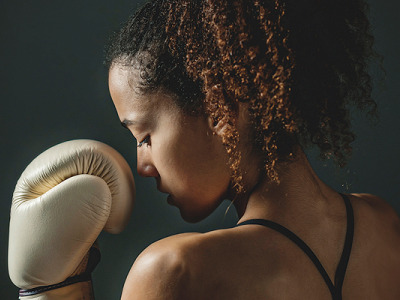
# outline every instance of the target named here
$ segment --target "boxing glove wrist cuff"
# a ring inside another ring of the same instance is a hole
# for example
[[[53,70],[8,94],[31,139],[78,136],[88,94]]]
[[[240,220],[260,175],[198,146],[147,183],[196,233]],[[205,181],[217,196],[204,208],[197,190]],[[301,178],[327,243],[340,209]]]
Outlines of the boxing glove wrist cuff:
[[[68,278],[64,281],[56,284],[45,286],[40,286],[35,288],[29,289],[19,289],[19,297],[35,295],[49,291],[67,286],[81,282],[91,281],[91,274],[99,262],[101,257],[99,249],[95,247],[91,247],[89,257],[88,264],[87,262],[87,267],[84,273]]]

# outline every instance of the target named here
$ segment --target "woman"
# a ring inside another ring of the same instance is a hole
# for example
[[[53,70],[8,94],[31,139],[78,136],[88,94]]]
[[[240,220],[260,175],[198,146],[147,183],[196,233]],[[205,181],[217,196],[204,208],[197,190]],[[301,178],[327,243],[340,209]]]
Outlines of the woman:
[[[231,200],[239,216],[238,227],[204,233],[190,233],[172,236],[152,244],[137,258],[125,282],[122,299],[343,299],[400,299],[400,221],[394,210],[383,199],[367,194],[341,195],[321,181],[311,167],[303,151],[308,145],[317,145],[322,157],[335,159],[339,165],[344,165],[351,152],[351,146],[354,136],[350,129],[349,104],[375,115],[377,105],[371,98],[371,79],[367,71],[369,60],[375,56],[364,2],[359,0],[321,1],[278,0],[274,1],[157,1],[147,2],[116,35],[108,51],[109,81],[110,93],[123,126],[129,129],[138,141],[137,156],[139,175],[156,178],[159,191],[169,194],[167,202],[177,207],[185,221],[196,222],[205,218],[226,198]]]

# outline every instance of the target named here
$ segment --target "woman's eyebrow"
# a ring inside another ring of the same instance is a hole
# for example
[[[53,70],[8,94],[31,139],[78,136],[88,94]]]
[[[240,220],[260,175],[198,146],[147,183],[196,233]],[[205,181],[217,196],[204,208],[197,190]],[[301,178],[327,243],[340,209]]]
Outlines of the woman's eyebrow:
[[[132,120],[124,119],[125,120],[121,121],[121,125],[125,128],[129,128],[127,127],[133,125],[137,124],[137,122]]]

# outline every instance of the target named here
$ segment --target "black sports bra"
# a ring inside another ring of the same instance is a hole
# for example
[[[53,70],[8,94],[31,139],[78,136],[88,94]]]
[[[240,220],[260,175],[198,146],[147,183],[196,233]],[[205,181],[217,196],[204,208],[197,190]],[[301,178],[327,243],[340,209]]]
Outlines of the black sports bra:
[[[270,220],[258,219],[250,219],[238,224],[237,226],[249,225],[250,224],[261,225],[270,228],[279,232],[288,238],[304,251],[307,256],[311,259],[325,281],[330,291],[333,300],[342,300],[342,288],[346,270],[348,263],[352,246],[354,231],[354,218],[353,209],[349,199],[346,195],[342,194],[341,195],[345,202],[347,217],[347,228],[344,246],[340,260],[336,270],[334,284],[331,281],[326,271],[317,257],[307,244],[291,231],[283,226]]]

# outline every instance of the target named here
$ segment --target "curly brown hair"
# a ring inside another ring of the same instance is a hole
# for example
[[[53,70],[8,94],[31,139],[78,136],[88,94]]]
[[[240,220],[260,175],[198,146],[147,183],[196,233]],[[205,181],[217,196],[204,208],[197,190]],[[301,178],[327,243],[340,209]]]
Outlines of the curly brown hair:
[[[126,24],[114,37],[108,49],[107,60],[108,68],[116,63],[132,66],[138,63],[141,73],[141,88],[144,94],[162,88],[176,95],[177,103],[187,114],[204,114],[216,120],[225,119],[229,127],[222,139],[229,155],[234,185],[237,192],[244,191],[239,166],[241,156],[237,148],[240,136],[235,125],[239,102],[247,103],[253,130],[254,147],[263,152],[265,173],[272,181],[279,181],[276,169],[277,163],[292,158],[297,145],[307,146],[313,144],[318,145],[322,157],[334,157],[339,165],[344,165],[351,152],[351,143],[355,137],[351,129],[348,104],[354,104],[359,108],[376,115],[376,104],[371,97],[372,80],[368,72],[370,59],[378,57],[373,48],[373,40],[367,15],[368,7],[364,0],[267,0],[263,1],[233,0],[154,0],[148,2],[130,18]]]

